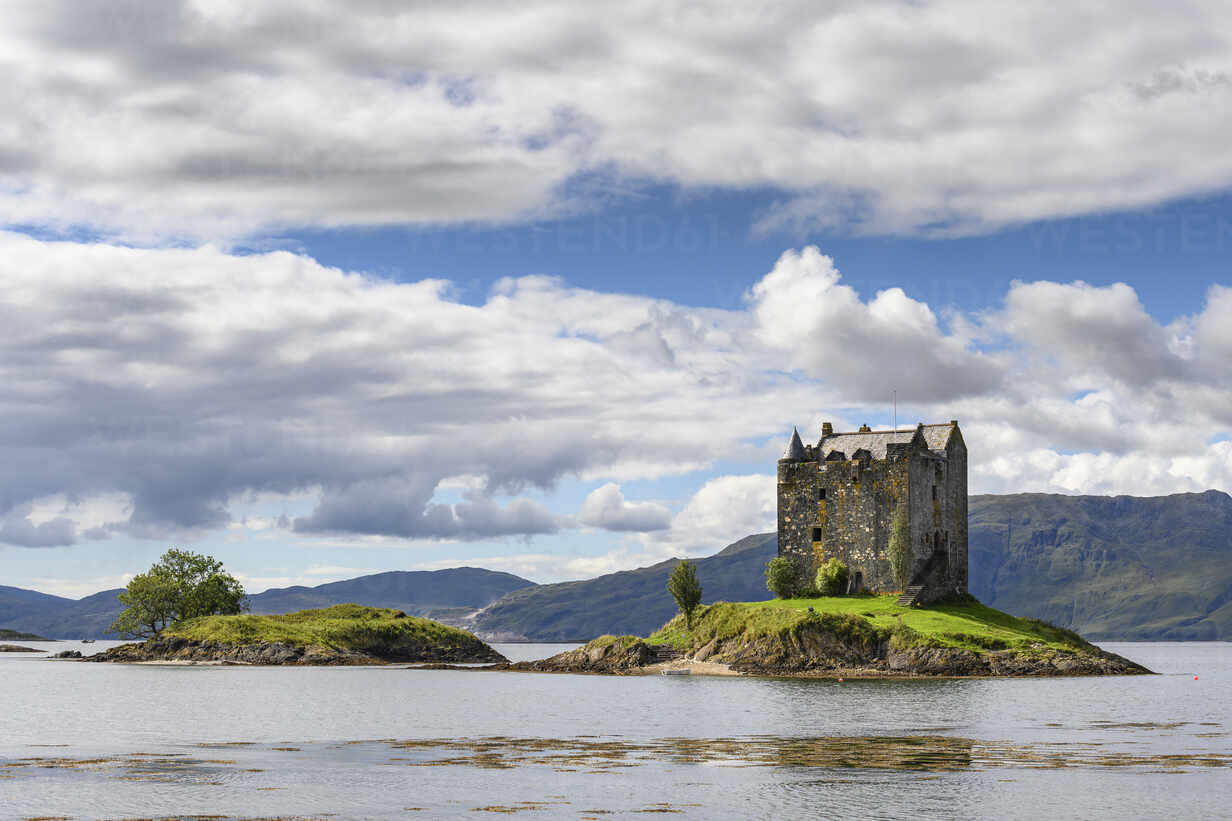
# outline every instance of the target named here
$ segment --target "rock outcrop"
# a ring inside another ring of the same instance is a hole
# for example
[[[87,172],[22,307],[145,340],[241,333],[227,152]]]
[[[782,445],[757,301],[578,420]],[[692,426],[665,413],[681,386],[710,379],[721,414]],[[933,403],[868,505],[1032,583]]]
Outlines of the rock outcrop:
[[[0,644],[0,652],[46,652],[35,648],[31,648],[17,645],[7,644]]]
[[[614,638],[609,636],[592,641],[583,647],[561,653],[544,660],[513,663],[504,669],[533,672],[597,673],[619,675],[642,674],[657,659],[656,648],[641,639],[629,636]]]

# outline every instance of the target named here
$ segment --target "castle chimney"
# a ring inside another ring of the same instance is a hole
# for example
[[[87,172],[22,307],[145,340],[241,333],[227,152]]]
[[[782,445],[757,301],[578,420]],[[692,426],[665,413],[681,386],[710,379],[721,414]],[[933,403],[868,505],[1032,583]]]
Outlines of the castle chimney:
[[[822,437],[830,436],[834,434],[832,422],[823,422],[822,424],[821,433]]]

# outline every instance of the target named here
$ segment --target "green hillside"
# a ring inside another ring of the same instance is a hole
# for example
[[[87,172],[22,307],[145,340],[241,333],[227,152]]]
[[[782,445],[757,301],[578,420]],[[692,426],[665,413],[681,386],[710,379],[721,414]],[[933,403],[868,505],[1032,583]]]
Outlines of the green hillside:
[[[676,607],[666,591],[666,580],[677,560],[670,560],[648,567],[606,575],[587,580],[535,586],[513,592],[486,609],[474,623],[474,631],[493,637],[519,637],[536,641],[586,640],[605,633],[647,635],[673,616]],[[754,601],[771,598],[764,584],[763,567],[778,549],[775,533],[748,536],[709,557],[696,560],[697,576],[704,589],[703,602],[727,600]]]
[[[48,641],[48,639],[36,634],[6,629],[0,629],[0,640]]]
[[[1161,497],[1108,497],[1025,494],[971,497],[969,550],[970,592],[992,607],[1069,627],[1094,640],[1232,640],[1232,497],[1217,491]]]
[[[509,573],[470,567],[463,567],[432,571],[392,571],[309,587],[299,586],[269,590],[249,597],[252,613],[283,613],[350,602],[361,602],[368,606],[401,610],[413,615],[430,616],[457,611],[467,613],[490,604],[510,592],[533,585],[531,581]]]

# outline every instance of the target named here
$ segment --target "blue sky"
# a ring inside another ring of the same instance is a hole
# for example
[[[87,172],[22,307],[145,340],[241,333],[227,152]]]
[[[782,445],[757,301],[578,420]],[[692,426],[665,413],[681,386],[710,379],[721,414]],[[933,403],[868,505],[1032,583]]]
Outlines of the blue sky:
[[[76,596],[120,585],[173,544],[216,554],[254,590],[387,570],[482,565],[549,582],[709,552],[774,524],[773,465],[793,426],[814,440],[820,423],[888,425],[895,390],[901,423],[959,419],[971,452],[972,491],[1163,494],[1232,486],[1232,288],[1232,165],[1223,140],[1232,121],[1228,9],[1198,2],[1186,12],[1088,7],[1073,16],[967,2],[780,5],[771,13],[717,4],[624,4],[597,14],[545,0],[510,9],[479,3],[399,10],[337,3],[268,4],[248,13],[206,0],[118,10],[52,2],[13,12],[0,26],[9,128],[0,131],[1,428],[0,583]]]

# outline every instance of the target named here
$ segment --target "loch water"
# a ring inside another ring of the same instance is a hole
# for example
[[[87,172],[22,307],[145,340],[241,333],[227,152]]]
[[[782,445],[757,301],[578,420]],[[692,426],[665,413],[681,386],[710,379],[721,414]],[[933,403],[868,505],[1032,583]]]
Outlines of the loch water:
[[[908,818],[913,819],[1232,818],[1232,643],[1110,643],[1103,645],[1160,673],[1152,676],[1096,678],[845,681],[665,676],[623,677],[373,668],[282,668],[111,665],[57,662],[31,654],[0,653],[0,818],[120,819],[207,816],[234,818],[643,818],[654,815],[688,818]],[[514,660],[548,656],[563,646],[496,645]],[[29,647],[88,650],[109,647],[63,642]]]

